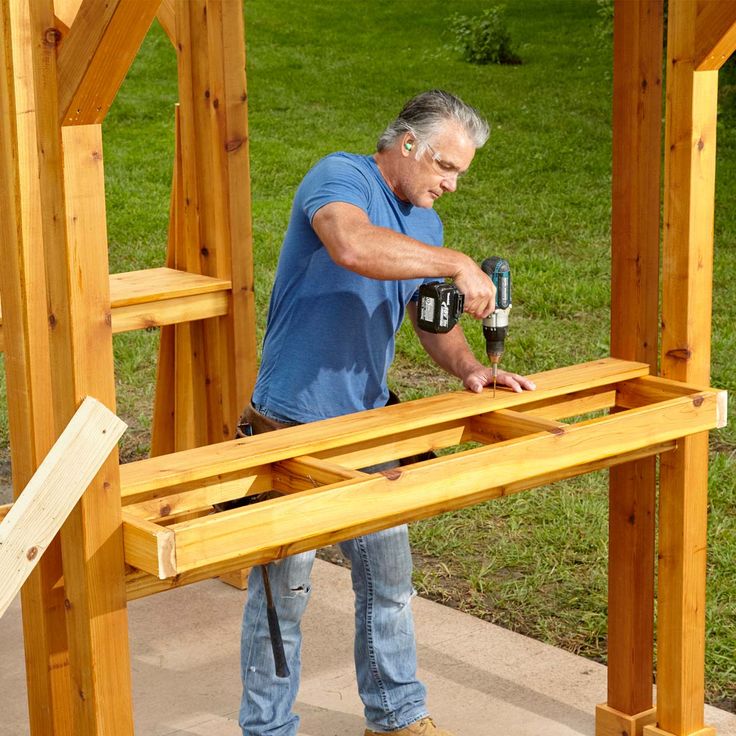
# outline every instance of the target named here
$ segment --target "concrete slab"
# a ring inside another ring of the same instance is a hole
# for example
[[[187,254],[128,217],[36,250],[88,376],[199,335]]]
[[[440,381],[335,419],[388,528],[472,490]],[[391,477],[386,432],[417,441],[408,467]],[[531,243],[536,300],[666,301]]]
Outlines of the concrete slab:
[[[606,667],[492,625],[432,602],[417,598],[415,605],[421,676],[429,688],[430,708],[437,722],[460,736],[594,736],[594,705],[606,699]],[[245,594],[217,581],[211,581],[134,602],[129,606],[137,736],[242,736],[236,722],[239,697],[239,628]],[[313,597],[304,623],[303,681],[296,708],[302,718],[301,736],[363,736],[362,706],[356,693],[352,660],[352,596],[348,570],[319,560],[315,564]],[[0,622],[0,736],[27,736],[28,732],[19,604],[17,600]],[[719,736],[736,736],[736,715],[708,707],[705,721],[717,729]]]

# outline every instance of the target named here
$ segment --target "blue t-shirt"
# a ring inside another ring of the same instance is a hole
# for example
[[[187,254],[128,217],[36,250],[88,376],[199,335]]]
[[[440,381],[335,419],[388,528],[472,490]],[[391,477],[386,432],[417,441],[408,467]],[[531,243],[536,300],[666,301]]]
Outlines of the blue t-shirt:
[[[432,209],[416,207],[399,199],[387,185],[372,156],[336,153],[321,160],[307,173],[296,193],[271,296],[260,369],[252,401],[277,416],[300,422],[308,422],[381,406],[388,400],[387,373],[394,356],[394,339],[404,317],[405,307],[424,279],[378,280],[362,276],[335,264],[310,224],[318,209],[331,202],[345,202],[364,209],[373,225],[390,228],[432,246],[442,246],[443,230],[439,216]]]

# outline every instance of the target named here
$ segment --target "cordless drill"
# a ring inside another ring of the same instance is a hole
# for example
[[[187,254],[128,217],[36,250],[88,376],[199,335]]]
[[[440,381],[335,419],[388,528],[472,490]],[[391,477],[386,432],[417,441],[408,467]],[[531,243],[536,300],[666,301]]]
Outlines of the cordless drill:
[[[489,276],[496,288],[496,306],[494,311],[482,320],[487,354],[493,373],[493,390],[495,395],[498,367],[499,362],[504,352],[505,339],[507,334],[512,295],[510,266],[507,260],[496,256],[485,259],[481,264],[481,269]],[[423,284],[419,290],[418,324],[423,330],[433,333],[446,333],[454,327],[463,311],[464,305],[464,296],[453,283],[438,282]]]

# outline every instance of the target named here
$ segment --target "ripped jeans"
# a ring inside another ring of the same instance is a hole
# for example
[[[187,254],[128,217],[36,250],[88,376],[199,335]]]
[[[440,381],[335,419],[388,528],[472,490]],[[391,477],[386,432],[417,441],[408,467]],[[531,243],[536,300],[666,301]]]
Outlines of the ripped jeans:
[[[426,716],[426,689],[416,676],[416,646],[410,601],[414,593],[411,580],[412,564],[406,524],[340,543],[340,549],[352,564],[352,585],[355,596],[355,631],[354,654],[358,688],[369,728],[378,732],[398,730]],[[269,565],[269,579],[278,614],[290,678],[276,678],[266,613],[266,600],[260,566],[251,570],[242,627],[241,650],[241,671],[243,690],[239,719],[243,736],[297,736],[300,718],[292,710],[299,687],[301,663],[301,620],[311,593],[310,576],[316,552],[311,551],[291,556]],[[397,464],[391,463],[364,469],[371,473]]]

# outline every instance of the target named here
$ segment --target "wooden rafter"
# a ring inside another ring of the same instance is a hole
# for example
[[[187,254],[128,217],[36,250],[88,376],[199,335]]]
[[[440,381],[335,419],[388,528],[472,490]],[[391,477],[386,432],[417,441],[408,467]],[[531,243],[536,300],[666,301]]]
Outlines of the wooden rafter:
[[[58,57],[59,93],[59,121],[65,125],[76,125],[102,123],[159,7],[160,0],[84,0],[75,17],[68,34],[61,44]]]
[[[698,0],[695,28],[694,68],[699,71],[718,70],[736,49],[736,3],[732,1],[716,0]]]

